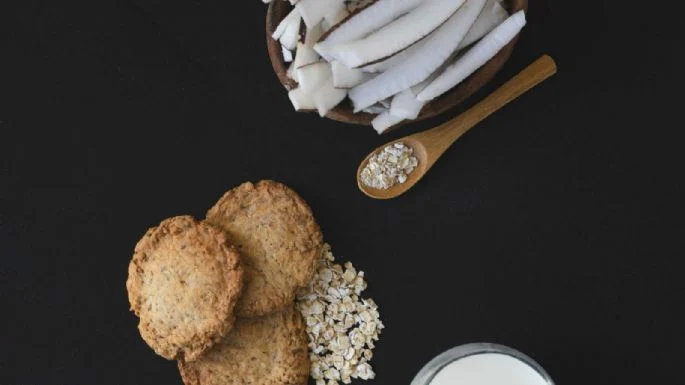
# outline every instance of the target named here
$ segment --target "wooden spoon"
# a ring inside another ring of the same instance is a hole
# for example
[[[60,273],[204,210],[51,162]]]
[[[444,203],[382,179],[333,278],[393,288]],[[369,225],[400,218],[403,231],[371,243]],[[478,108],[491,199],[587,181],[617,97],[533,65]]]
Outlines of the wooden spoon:
[[[361,191],[369,197],[377,199],[389,199],[399,196],[414,186],[428,171],[448,148],[459,138],[470,129],[490,115],[549,77],[556,73],[556,64],[550,56],[544,55],[526,68],[482,101],[455,118],[437,127],[390,142],[376,149],[361,162],[357,172],[357,182]],[[401,142],[414,149],[414,155],[418,160],[418,166],[408,177],[404,184],[396,184],[387,190],[375,189],[364,185],[361,180],[361,173],[371,156],[386,147],[397,142]]]

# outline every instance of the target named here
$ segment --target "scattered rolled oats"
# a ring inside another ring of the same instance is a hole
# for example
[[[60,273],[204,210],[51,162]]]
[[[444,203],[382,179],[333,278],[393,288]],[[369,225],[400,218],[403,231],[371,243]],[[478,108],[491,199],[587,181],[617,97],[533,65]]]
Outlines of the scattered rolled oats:
[[[418,165],[418,159],[413,154],[413,148],[407,146],[402,143],[395,143],[395,144],[387,146],[380,152],[371,156],[367,164],[361,172],[361,180],[364,185],[378,189],[387,189],[398,183],[404,183],[407,179],[409,174],[413,172]]]
[[[376,376],[369,362],[372,357],[372,350],[384,326],[379,317],[378,307],[372,299],[365,299],[358,297],[367,286],[363,271],[357,271],[349,261],[343,266],[334,263],[335,259],[328,244],[326,243],[316,276],[309,286],[298,293],[297,304],[305,319],[307,331],[310,341],[311,377],[315,380],[317,385],[330,385],[349,384],[352,379],[372,379]]]

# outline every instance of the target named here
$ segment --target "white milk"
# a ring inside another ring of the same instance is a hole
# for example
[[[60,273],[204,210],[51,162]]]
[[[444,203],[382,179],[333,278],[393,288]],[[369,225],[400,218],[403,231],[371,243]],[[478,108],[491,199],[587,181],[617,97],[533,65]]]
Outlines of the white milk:
[[[447,365],[438,372],[431,381],[429,385],[548,385],[547,381],[529,365],[518,359],[508,355],[496,353],[482,353],[459,359]]]

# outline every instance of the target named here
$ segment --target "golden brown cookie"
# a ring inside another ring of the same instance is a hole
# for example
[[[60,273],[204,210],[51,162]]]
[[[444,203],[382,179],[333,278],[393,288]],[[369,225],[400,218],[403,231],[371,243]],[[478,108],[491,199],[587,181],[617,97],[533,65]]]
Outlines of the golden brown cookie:
[[[228,243],[225,235],[221,230],[188,216],[180,216],[163,220],[158,227],[149,229],[136,246],[128,271],[127,289],[131,308],[140,319],[139,328],[142,337],[156,353],[168,359],[183,359],[192,361],[222,338],[232,328],[234,319],[233,312],[243,285],[243,272],[238,251]]]
[[[238,319],[235,326],[226,338],[193,362],[179,361],[178,366],[185,385],[307,385],[309,374],[308,339],[300,312],[291,309],[262,317]]]
[[[298,289],[307,285],[313,277],[323,244],[322,235],[309,207],[299,195],[283,184],[272,181],[261,181],[255,185],[249,182],[243,184],[229,191],[208,211],[206,220],[224,230],[233,244],[239,248],[246,274],[246,283],[243,295],[239,301],[237,309],[239,316],[250,317],[263,315],[282,310],[291,304]]]

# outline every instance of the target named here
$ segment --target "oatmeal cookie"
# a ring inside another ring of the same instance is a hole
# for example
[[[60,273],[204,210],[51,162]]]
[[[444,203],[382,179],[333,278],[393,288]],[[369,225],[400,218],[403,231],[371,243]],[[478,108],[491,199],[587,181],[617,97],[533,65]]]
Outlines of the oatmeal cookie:
[[[238,315],[245,317],[260,316],[285,309],[293,303],[296,291],[309,283],[315,274],[317,261],[321,254],[323,239],[321,232],[308,205],[298,194],[283,184],[272,181],[262,181],[255,184],[247,182],[227,192],[207,213],[206,221],[224,230],[232,243],[237,246],[241,254],[246,277],[245,290],[238,304]]]
[[[262,317],[239,319],[229,335],[198,359],[192,362],[179,360],[178,365],[183,380],[186,385],[307,385],[309,374],[308,341],[301,313],[292,309]]]
[[[232,327],[234,320],[234,310],[243,286],[243,272],[238,251],[227,242],[226,235],[220,230],[206,223],[199,222],[190,216],[180,216],[163,220],[159,226],[150,229],[138,243],[128,269],[127,289],[131,308],[140,319],[139,328],[142,337],[156,353],[168,359],[182,359],[192,361],[222,338]]]

